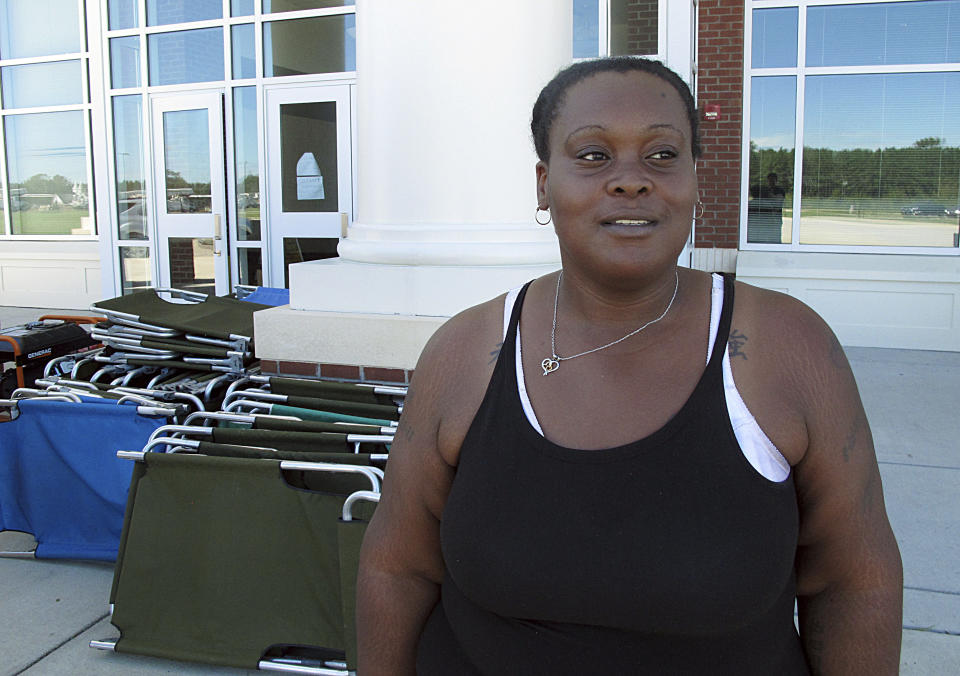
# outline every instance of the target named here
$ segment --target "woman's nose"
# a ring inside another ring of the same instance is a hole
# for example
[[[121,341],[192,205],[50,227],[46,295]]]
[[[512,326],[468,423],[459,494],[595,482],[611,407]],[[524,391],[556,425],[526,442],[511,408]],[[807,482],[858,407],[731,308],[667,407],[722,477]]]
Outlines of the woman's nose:
[[[607,184],[608,193],[633,197],[649,192],[653,188],[648,173],[635,163],[623,164]]]

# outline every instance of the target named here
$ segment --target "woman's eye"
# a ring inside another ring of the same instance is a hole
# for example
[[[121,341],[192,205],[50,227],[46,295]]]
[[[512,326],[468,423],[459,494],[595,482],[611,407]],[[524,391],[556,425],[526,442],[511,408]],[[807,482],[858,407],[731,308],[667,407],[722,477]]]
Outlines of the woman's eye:
[[[661,150],[653,153],[650,157],[654,159],[671,159],[677,156],[677,153],[671,150]]]
[[[607,159],[607,155],[605,153],[598,151],[587,151],[578,155],[577,158],[583,160],[592,161],[601,161]]]

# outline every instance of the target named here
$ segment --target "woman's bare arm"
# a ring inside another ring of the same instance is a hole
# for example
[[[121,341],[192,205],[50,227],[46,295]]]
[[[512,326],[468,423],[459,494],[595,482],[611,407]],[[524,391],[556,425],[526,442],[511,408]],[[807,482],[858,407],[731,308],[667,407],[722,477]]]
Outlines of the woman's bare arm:
[[[448,321],[429,341],[415,370],[385,474],[381,501],[367,530],[361,551],[357,601],[358,671],[365,676],[415,674],[416,647],[426,619],[438,601],[444,568],[440,547],[440,520],[453,477],[461,440],[483,394],[490,373],[486,370],[489,355],[477,343],[490,332],[477,331],[498,314],[490,308],[474,308]]]
[[[795,334],[799,339],[790,364],[806,426],[808,445],[802,459],[794,468],[800,514],[800,529],[797,561],[799,621],[800,635],[812,673],[879,676],[898,673],[902,622],[902,568],[899,550],[887,517],[872,436],[851,369],[837,339],[821,319],[803,305],[796,312]]]

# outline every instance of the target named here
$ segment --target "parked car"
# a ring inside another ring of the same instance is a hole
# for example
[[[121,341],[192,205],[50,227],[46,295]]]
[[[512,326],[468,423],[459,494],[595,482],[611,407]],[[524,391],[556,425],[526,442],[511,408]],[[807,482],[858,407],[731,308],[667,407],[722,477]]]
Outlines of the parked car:
[[[924,202],[914,205],[909,205],[901,208],[902,215],[919,216],[947,216],[952,215],[951,210],[942,205],[930,202]]]

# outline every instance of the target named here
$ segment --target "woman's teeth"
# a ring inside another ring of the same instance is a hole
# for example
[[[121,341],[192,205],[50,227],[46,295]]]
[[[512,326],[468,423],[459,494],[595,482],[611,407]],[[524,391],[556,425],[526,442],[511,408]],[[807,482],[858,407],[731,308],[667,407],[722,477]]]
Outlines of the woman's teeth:
[[[652,222],[645,220],[619,219],[614,221],[614,224],[621,225],[647,225]]]

